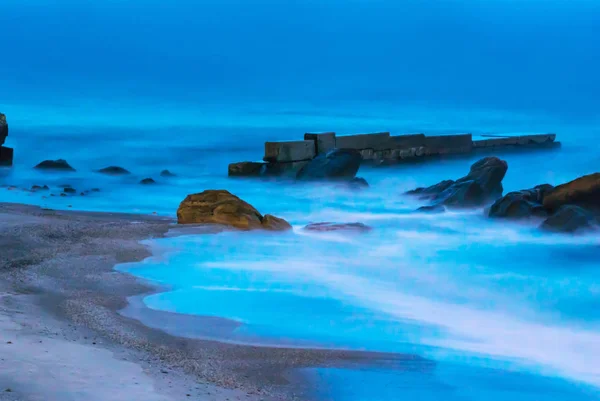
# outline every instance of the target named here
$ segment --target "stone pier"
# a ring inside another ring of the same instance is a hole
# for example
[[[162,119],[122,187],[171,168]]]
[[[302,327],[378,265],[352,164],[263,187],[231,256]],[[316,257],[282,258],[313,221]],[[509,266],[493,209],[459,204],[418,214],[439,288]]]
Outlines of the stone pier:
[[[350,135],[337,135],[333,132],[324,132],[320,133],[305,133],[304,140],[271,142],[265,143],[265,154],[262,162],[246,162],[229,164],[229,176],[270,176],[293,175],[312,159],[333,149],[352,149],[360,152],[363,162],[382,165],[412,162],[433,157],[440,158],[451,155],[466,155],[482,151],[493,151],[518,148],[540,148],[557,145],[555,134],[490,134],[474,136],[468,133],[445,135],[428,135],[421,133],[412,133],[400,135],[392,135],[388,132],[365,133]]]

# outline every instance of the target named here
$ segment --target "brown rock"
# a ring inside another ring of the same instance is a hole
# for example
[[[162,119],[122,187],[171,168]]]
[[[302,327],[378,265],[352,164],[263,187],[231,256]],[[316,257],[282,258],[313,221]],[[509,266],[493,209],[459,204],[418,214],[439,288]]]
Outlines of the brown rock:
[[[556,210],[564,205],[571,204],[587,207],[596,210],[600,207],[600,173],[596,173],[583,176],[567,183],[557,186],[546,194],[543,200],[543,207],[550,210]]]
[[[292,226],[285,220],[272,215],[268,214],[263,217],[262,224],[263,228],[268,230],[277,231],[282,231],[291,230]]]
[[[181,203],[177,211],[178,224],[218,224],[232,227],[243,230],[266,229],[275,230],[290,229],[289,224],[285,225],[284,220],[268,215],[264,217],[252,206],[238,197],[225,190],[208,190],[201,193],[188,195]]]

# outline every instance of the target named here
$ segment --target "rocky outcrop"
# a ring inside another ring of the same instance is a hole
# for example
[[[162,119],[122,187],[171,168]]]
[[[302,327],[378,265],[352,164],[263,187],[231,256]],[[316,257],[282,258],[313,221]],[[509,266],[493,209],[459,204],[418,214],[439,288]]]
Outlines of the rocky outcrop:
[[[131,174],[129,171],[124,168],[117,166],[109,166],[96,171],[96,172],[107,175],[111,175],[115,176],[122,175],[127,175]]]
[[[372,228],[362,223],[339,223],[323,222],[321,223],[312,223],[306,226],[304,230],[315,232],[321,232],[344,231],[362,233],[367,232],[372,230]]]
[[[242,230],[253,230],[260,229],[276,231],[283,231],[292,229],[291,225],[284,220],[270,215],[264,216],[260,213],[252,206],[238,197],[225,190],[208,190],[201,193],[188,195],[181,203],[177,211],[177,219],[179,224],[218,224]]]
[[[507,162],[496,157],[486,157],[473,164],[470,169],[469,174],[455,181],[451,180],[445,180],[429,187],[420,188],[407,192],[407,194],[416,196],[422,199],[430,200],[431,204],[424,207],[420,210],[441,210],[445,207],[460,208],[481,206],[502,196],[503,189],[502,182],[508,168]]]
[[[346,184],[350,189],[359,189],[368,188],[369,186],[368,182],[364,178],[360,177],[356,177],[352,179]]]
[[[362,159],[360,152],[353,149],[334,149],[319,155],[310,161],[299,170],[296,177],[299,180],[350,180],[355,177],[360,167]]]
[[[164,170],[160,172],[160,176],[163,177],[176,177],[176,174],[173,173],[168,170]]]
[[[43,161],[34,167],[35,169],[44,170],[69,171],[75,171],[75,169],[71,166],[69,164],[66,160],[62,159],[58,159],[56,160],[47,160]]]
[[[492,205],[487,216],[494,218],[502,218],[519,219],[528,218],[533,216],[538,217],[544,217],[548,215],[548,211],[542,205],[546,193],[554,188],[548,184],[543,184],[530,189],[511,192],[499,199]]]
[[[149,185],[156,184],[156,181],[152,178],[144,178],[146,179],[142,179],[140,182],[141,185]]]
[[[547,193],[543,200],[543,207],[552,211],[556,210],[565,205],[576,205],[596,211],[600,213],[600,173],[596,173],[580,177],[567,183],[557,186]]]
[[[598,217],[588,210],[576,205],[565,205],[560,207],[557,211],[543,222],[540,227],[545,231],[565,233],[575,233],[598,228],[599,221]]]

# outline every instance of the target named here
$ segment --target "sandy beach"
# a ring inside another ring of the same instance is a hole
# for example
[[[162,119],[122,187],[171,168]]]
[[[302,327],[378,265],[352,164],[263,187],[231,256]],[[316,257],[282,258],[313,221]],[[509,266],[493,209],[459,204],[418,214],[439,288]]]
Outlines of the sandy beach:
[[[57,211],[16,204],[0,204],[0,273],[0,356],[3,368],[0,372],[0,400],[178,400],[189,399],[212,400],[266,400],[307,399],[310,390],[294,374],[294,368],[372,363],[376,360],[408,361],[427,370],[431,364],[416,357],[326,350],[294,349],[248,346],[177,337],[159,329],[160,325],[204,325],[202,331],[212,334],[234,330],[237,324],[223,319],[182,316],[158,311],[152,329],[118,312],[128,306],[127,299],[156,291],[156,287],[113,269],[116,264],[141,260],[151,255],[139,240],[161,237],[174,227],[173,220],[154,216]],[[127,316],[136,315],[135,308],[144,308],[139,302],[129,306]],[[186,233],[175,229],[175,235]],[[142,313],[148,319],[148,309]]]

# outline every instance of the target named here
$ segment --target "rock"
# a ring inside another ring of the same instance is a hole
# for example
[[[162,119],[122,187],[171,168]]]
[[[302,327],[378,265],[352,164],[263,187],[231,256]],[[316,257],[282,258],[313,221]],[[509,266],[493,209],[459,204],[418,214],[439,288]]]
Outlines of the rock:
[[[13,165],[14,152],[13,148],[2,146],[0,146],[0,167],[9,167]]]
[[[346,231],[359,232],[367,232],[372,230],[372,228],[362,223],[339,223],[324,222],[320,223],[312,223],[306,226],[304,230],[316,232]]]
[[[275,231],[282,231],[291,230],[292,226],[285,220],[274,216],[269,214],[268,214],[263,217],[262,223],[262,227],[265,229]]]
[[[340,180],[350,180],[354,178],[360,167],[362,159],[360,152],[352,149],[334,149],[330,151],[319,155],[309,162],[297,172],[297,179],[302,180],[321,180],[325,179]]]
[[[469,174],[455,181],[450,180],[446,180],[426,188],[418,188],[412,191],[406,193],[410,195],[415,195],[422,199],[427,199],[431,200],[432,210],[442,210],[436,205],[442,205],[456,208],[465,207],[474,207],[481,206],[490,201],[495,200],[501,196],[503,191],[502,181],[507,171],[508,167],[506,162],[496,157],[486,157],[473,164],[470,169]],[[423,212],[428,208],[422,208]]]
[[[37,185],[33,185],[31,188],[31,192],[32,191],[49,190],[49,187],[47,185],[41,186]]]
[[[447,189],[456,182],[452,180],[444,180],[439,183],[426,188],[422,187],[412,190],[407,192],[407,194],[412,195],[418,195],[419,199],[431,199],[436,197],[440,193]]]
[[[160,174],[161,177],[174,177],[177,175],[167,170],[162,170]]]
[[[543,184],[527,190],[512,192],[497,200],[491,207],[487,216],[494,218],[504,218],[519,219],[533,217],[531,216],[543,217],[547,216],[547,212],[542,205],[543,200],[546,193],[554,187],[548,184]]]
[[[268,215],[264,217],[252,206],[238,197],[225,190],[208,190],[201,193],[188,195],[181,203],[177,211],[178,224],[219,224],[243,230],[249,230],[262,229],[282,231],[291,229],[291,226],[281,219]]]
[[[228,176],[235,177],[257,177],[261,175],[265,169],[267,163],[261,162],[241,162],[229,164],[228,169]]]
[[[355,177],[348,182],[347,185],[350,189],[357,189],[368,188],[369,186],[368,182],[363,178],[361,177]]]
[[[98,188],[93,188],[89,191],[94,192],[100,192],[100,189]]]
[[[140,181],[140,184],[145,185],[151,185],[156,183],[156,181],[154,179],[150,178],[145,178]]]
[[[8,126],[7,122],[6,117],[4,114],[0,113],[0,145],[4,145],[5,139],[8,135]]]
[[[563,205],[554,214],[546,219],[542,224],[540,228],[546,231],[565,233],[573,233],[597,228],[599,222],[597,217],[589,211],[579,206],[573,205]]]
[[[77,192],[76,189],[75,189],[71,187],[66,187],[63,189],[63,193],[68,194],[73,194]]]
[[[70,166],[66,160],[62,159],[58,159],[56,160],[47,160],[43,161],[34,167],[35,169],[46,170],[50,170],[71,171],[77,171],[72,167]]]
[[[102,174],[117,176],[115,175],[126,175],[131,174],[129,171],[121,167],[117,166],[111,166],[95,171]]]
[[[557,210],[562,206],[569,204],[576,205],[591,209],[595,211],[600,211],[600,173],[596,173],[581,177],[569,182],[558,186],[547,192],[543,200],[543,207],[551,211]]]

